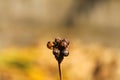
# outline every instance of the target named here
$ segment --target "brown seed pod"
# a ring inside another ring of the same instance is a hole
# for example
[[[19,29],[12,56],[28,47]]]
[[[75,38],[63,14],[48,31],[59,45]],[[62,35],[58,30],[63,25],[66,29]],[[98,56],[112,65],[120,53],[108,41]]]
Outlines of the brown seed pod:
[[[53,48],[53,55],[54,53],[55,57],[59,57],[60,53],[60,50],[56,48]]]
[[[69,51],[66,49],[65,48],[62,52],[62,55],[63,53],[66,58],[69,54]]]
[[[60,37],[56,37],[58,38],[55,38],[55,42],[59,44],[61,42],[61,38]]]
[[[67,48],[68,47],[68,43],[64,41],[61,41],[60,46],[64,48]]]
[[[49,41],[47,44],[47,48],[52,49],[53,49],[53,45],[54,46],[53,42]]]
[[[61,40],[64,41],[69,45],[70,42],[66,39]]]

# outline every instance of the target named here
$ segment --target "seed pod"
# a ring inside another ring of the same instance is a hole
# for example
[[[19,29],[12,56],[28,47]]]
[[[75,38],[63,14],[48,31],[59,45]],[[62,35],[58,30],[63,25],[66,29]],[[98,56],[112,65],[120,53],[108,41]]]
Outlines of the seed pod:
[[[54,48],[58,48],[59,44],[57,42],[53,42],[54,46]]]
[[[49,41],[47,44],[47,48],[52,49],[53,49],[53,45],[54,46],[53,42]]]
[[[64,41],[69,45],[70,42],[66,39],[61,40]]]
[[[62,51],[62,53],[63,53],[65,57],[69,55],[69,51],[65,49],[65,50]]]
[[[60,45],[61,47],[65,48],[69,47],[68,46],[67,42],[63,41],[62,41]]]
[[[59,44],[61,42],[61,38],[60,37],[56,37],[58,38],[55,38],[55,42]]]
[[[56,48],[53,49],[53,54],[57,57],[59,57],[60,53],[60,52],[61,51]]]

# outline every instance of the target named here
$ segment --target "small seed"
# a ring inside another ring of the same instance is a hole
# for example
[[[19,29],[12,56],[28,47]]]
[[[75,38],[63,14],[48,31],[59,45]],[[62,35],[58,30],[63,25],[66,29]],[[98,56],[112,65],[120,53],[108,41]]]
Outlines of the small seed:
[[[67,42],[63,41],[62,41],[60,45],[65,48],[69,47],[68,46]]]
[[[61,38],[60,37],[56,37],[58,38],[55,38],[55,42],[59,44],[61,42]]]
[[[65,49],[65,50],[62,51],[62,53],[63,53],[65,57],[69,55],[69,51]]]
[[[47,44],[47,48],[52,49],[54,45],[53,42],[49,41]]]
[[[61,40],[64,41],[69,45],[70,42],[66,39]]]
[[[60,52],[61,51],[56,48],[53,49],[53,54],[58,57],[59,57],[60,53]]]

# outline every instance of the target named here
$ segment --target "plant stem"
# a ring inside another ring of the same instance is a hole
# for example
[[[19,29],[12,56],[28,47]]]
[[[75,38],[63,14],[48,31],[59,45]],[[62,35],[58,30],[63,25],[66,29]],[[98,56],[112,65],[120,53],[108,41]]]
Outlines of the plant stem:
[[[59,74],[60,80],[62,80],[61,69],[60,63],[58,62]]]

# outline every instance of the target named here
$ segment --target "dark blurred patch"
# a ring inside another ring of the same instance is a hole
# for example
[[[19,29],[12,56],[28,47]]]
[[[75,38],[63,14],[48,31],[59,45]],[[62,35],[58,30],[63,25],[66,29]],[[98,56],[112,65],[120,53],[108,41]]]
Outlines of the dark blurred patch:
[[[96,5],[100,4],[104,2],[106,2],[106,0],[75,0],[72,6],[68,12],[66,17],[64,21],[64,25],[68,27],[70,27],[74,26],[74,22],[76,18],[77,19],[80,15],[85,14],[87,15],[85,16],[89,15],[89,14],[96,6]]]
[[[23,71],[29,68],[30,68],[30,67],[32,64],[32,62],[28,61],[15,60],[11,61],[6,63],[11,67],[15,67]]]

